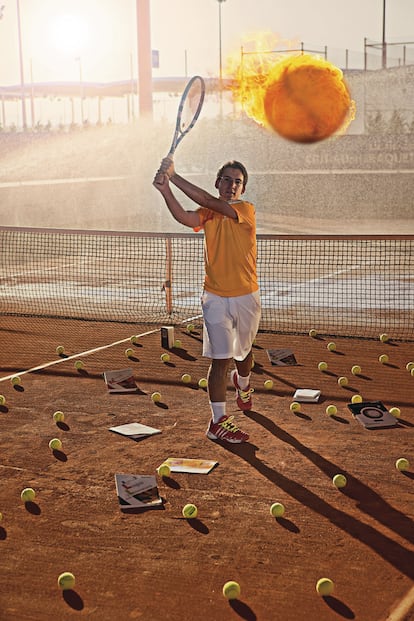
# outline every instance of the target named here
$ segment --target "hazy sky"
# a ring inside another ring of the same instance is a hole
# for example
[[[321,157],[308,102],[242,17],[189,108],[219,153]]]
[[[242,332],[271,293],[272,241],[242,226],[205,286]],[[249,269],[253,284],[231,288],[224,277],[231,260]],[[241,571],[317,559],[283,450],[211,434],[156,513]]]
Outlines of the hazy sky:
[[[34,81],[78,81],[81,68],[84,81],[102,81],[126,79],[137,73],[136,50],[136,21],[135,0],[20,0],[21,23],[25,79],[28,83],[32,74]],[[329,60],[343,67],[345,62],[345,49],[349,50],[350,65],[363,61],[364,37],[379,42],[382,38],[383,0],[227,0],[221,4],[222,26],[222,51],[223,67],[228,55],[239,55],[241,46],[263,33],[277,35],[282,44],[289,41],[303,42],[306,49],[321,50],[327,45]],[[184,75],[186,66],[188,74],[217,75],[219,71],[219,4],[217,0],[151,0],[151,28],[152,48],[160,51],[160,68],[153,71],[155,76]],[[0,0],[5,6],[0,24],[0,85],[16,84],[20,81],[16,0]],[[414,0],[386,0],[386,37],[389,42],[402,41],[414,41]]]

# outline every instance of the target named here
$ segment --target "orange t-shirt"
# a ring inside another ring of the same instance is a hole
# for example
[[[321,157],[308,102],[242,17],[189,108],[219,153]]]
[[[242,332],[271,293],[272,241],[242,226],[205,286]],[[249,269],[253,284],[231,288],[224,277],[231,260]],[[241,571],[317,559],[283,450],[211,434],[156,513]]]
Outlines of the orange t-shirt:
[[[230,204],[237,213],[238,219],[229,218],[203,207],[198,210],[200,217],[200,227],[194,230],[204,229],[205,236],[204,247],[205,269],[205,277],[204,286],[205,290],[223,297],[233,297],[248,294],[258,290],[257,271],[256,267],[257,253],[255,211],[254,206],[246,201],[235,201]]]

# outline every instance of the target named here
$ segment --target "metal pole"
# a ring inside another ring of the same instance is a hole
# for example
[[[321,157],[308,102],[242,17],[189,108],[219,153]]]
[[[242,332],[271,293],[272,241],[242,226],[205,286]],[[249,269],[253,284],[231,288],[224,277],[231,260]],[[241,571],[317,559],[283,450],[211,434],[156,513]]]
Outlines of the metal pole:
[[[382,36],[382,68],[385,69],[387,68],[387,51],[386,46],[387,48],[386,39],[386,0],[383,0],[383,15]]]
[[[22,114],[22,122],[24,131],[27,127],[26,107],[25,102],[25,91],[24,74],[23,63],[22,40],[21,29],[20,8],[20,4],[19,0],[16,0],[17,6],[18,37],[19,51],[20,76],[21,86],[21,92]]]
[[[226,0],[218,0],[219,6],[219,80],[220,92],[222,89],[222,27],[221,8],[221,4]]]

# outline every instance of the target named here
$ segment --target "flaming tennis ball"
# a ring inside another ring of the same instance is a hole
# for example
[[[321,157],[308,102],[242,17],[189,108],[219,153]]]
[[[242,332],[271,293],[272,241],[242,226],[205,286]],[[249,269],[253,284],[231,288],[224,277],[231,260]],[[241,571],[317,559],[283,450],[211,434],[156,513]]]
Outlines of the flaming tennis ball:
[[[387,342],[389,339],[389,338],[388,334],[384,333],[383,333],[379,335],[379,340],[383,343]]]
[[[13,376],[11,379],[11,384],[14,386],[19,385],[21,384],[21,380],[20,376]]]
[[[327,349],[332,352],[336,350],[336,344],[333,342],[329,342],[327,345]]]
[[[127,358],[130,358],[134,356],[134,350],[130,348],[128,348],[125,350],[125,354]]]
[[[328,596],[333,592],[334,588],[334,584],[332,580],[328,578],[321,578],[317,581],[316,586],[316,590],[319,595],[323,597]]]
[[[56,347],[56,353],[59,355],[63,354],[65,350],[63,345],[60,345]]]
[[[49,441],[49,448],[52,450],[59,450],[62,448],[62,444],[61,440],[57,438],[54,438]]]
[[[389,358],[387,354],[381,354],[378,359],[381,364],[384,364],[388,362],[389,360]]]
[[[225,597],[229,600],[237,599],[240,597],[241,591],[240,585],[237,582],[233,581],[229,581],[224,584],[222,591],[224,596]]]
[[[198,510],[196,506],[192,503],[188,503],[183,507],[182,512],[183,517],[187,518],[188,519],[196,518],[198,514]]]
[[[326,414],[333,416],[333,415],[337,414],[337,408],[335,405],[331,404],[326,407]]]
[[[348,378],[344,376],[342,376],[338,378],[337,382],[339,386],[347,386],[348,384]]]
[[[318,363],[318,368],[320,371],[324,371],[328,369],[328,364],[326,362],[322,361]]]
[[[290,410],[293,412],[300,411],[301,409],[301,404],[298,402],[295,401],[290,404]]]
[[[190,383],[192,378],[191,379],[191,375],[187,373],[184,373],[181,378],[182,382],[186,384]]]
[[[334,486],[338,488],[342,488],[346,486],[347,484],[347,480],[344,474],[337,474],[333,477],[332,481]]]
[[[361,368],[359,365],[353,365],[351,369],[351,373],[354,375],[358,375],[361,374],[362,369]]]
[[[169,362],[170,360],[170,356],[167,352],[161,354],[160,358],[162,362]]]
[[[166,477],[170,476],[171,471],[170,466],[166,463],[162,463],[157,469],[157,471],[158,475],[162,477]]]
[[[201,388],[206,388],[208,385],[208,380],[205,378],[201,378],[198,383],[198,386]]]
[[[181,348],[182,344],[182,343],[180,339],[176,339],[174,342],[173,347],[176,348]]]
[[[5,405],[6,401],[6,399],[4,395],[0,395],[0,405],[3,405],[1,406]]]
[[[283,516],[285,512],[285,508],[283,504],[279,502],[274,502],[270,507],[270,514],[274,517],[281,517]]]
[[[348,88],[343,77],[342,71],[327,61],[307,54],[299,56],[291,56],[275,64],[272,69],[268,81],[269,85],[264,96],[264,111],[268,122],[272,128],[284,138],[301,143],[312,143],[326,139],[343,127],[352,108],[352,102]]]
[[[53,418],[54,422],[63,422],[64,420],[64,413],[61,411],[57,411],[53,414]]]
[[[84,367],[84,364],[82,360],[76,360],[74,364],[75,369],[80,370]]]
[[[193,332],[195,328],[194,324],[191,323],[187,325],[187,330],[190,334],[191,333]]]
[[[353,404],[357,403],[361,403],[362,401],[363,400],[361,395],[357,394],[356,394],[352,396],[351,401]]]
[[[414,369],[414,362],[411,361],[406,364],[406,370],[410,372]]]
[[[30,487],[26,488],[24,488],[21,492],[21,500],[24,502],[33,502],[35,498],[36,494],[34,489]]]
[[[70,572],[65,572],[61,574],[60,574],[58,578],[58,585],[60,589],[65,590],[73,589],[75,585],[75,576]]]
[[[309,336],[313,338],[315,338],[317,335],[317,331],[314,329],[310,329],[309,332]]]
[[[274,384],[273,385],[273,380],[269,379],[268,379],[264,381],[264,386],[266,390],[270,390],[272,389]]]
[[[400,471],[405,471],[409,469],[410,465],[408,459],[404,458],[398,458],[395,464],[396,468]]]
[[[391,407],[389,411],[391,415],[395,417],[396,418],[400,418],[401,414],[401,412],[400,408],[396,407]]]
[[[151,399],[154,403],[162,401],[161,400],[161,396],[160,392],[153,392],[151,396]]]

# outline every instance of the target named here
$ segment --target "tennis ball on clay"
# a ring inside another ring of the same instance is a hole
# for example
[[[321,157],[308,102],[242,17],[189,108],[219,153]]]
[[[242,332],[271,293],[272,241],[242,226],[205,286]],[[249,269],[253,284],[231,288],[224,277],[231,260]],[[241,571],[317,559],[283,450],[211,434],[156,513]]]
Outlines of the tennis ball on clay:
[[[379,335],[379,340],[383,343],[388,342],[389,340],[389,335],[385,333],[383,333]]]
[[[400,408],[396,407],[391,407],[389,411],[391,415],[395,417],[396,418],[400,418],[401,414],[401,412]]]
[[[362,401],[363,400],[361,395],[357,394],[354,394],[351,399],[351,403],[355,404],[356,403],[361,403]]]
[[[3,517],[3,515],[0,511],[0,521],[2,521]]]
[[[253,369],[255,365],[255,358],[253,354],[252,353],[251,369]]]
[[[241,591],[240,585],[237,582],[233,581],[229,581],[224,584],[222,591],[224,596],[225,597],[229,600],[237,599],[240,597]]]
[[[293,412],[300,411],[301,409],[301,404],[298,402],[295,401],[290,404],[290,410]]]
[[[84,367],[84,364],[82,360],[76,360],[74,364],[75,369],[80,370]]]
[[[24,502],[33,502],[35,498],[36,494],[34,489],[30,487],[26,488],[24,488],[21,492],[21,500]]]
[[[414,362],[412,361],[411,361],[406,364],[406,370],[410,372],[414,369]]]
[[[154,403],[162,401],[161,400],[161,393],[159,392],[153,392],[151,396],[151,399]]]
[[[395,464],[396,468],[400,471],[405,471],[409,469],[410,468],[410,464],[408,459],[404,458],[398,458]]]
[[[309,336],[313,338],[315,338],[317,335],[317,331],[314,329],[310,329],[309,332]]]
[[[264,381],[264,387],[266,390],[270,390],[272,389],[274,384],[273,385],[273,380],[269,379],[268,379]]]
[[[346,486],[347,484],[347,480],[344,474],[337,474],[333,477],[332,481],[334,486],[338,488],[342,488]]]
[[[324,371],[328,369],[328,364],[326,362],[322,361],[318,363],[318,368],[320,371]]]
[[[198,386],[201,388],[206,388],[208,386],[208,382],[207,378],[201,378],[198,383]]]
[[[181,377],[182,382],[186,384],[190,383],[192,378],[191,379],[191,375],[187,373],[184,373]]]
[[[169,362],[170,360],[170,355],[167,353],[165,352],[161,354],[160,358],[162,362]]]
[[[137,343],[138,339],[139,338],[135,335],[134,335],[130,337],[130,342],[133,344]]]
[[[317,581],[316,586],[316,590],[319,595],[325,597],[323,596],[328,596],[333,593],[334,588],[334,584],[332,580],[328,578],[321,578]]]
[[[134,350],[131,348],[127,348],[125,351],[125,356],[128,358],[130,358],[134,356]]]
[[[11,379],[11,384],[14,386],[19,385],[21,384],[21,380],[20,376],[13,376]]]
[[[337,408],[335,405],[331,404],[326,407],[326,414],[333,416],[333,415],[337,414]]]
[[[176,339],[174,342],[173,347],[176,348],[180,348],[182,347],[182,343],[180,339]]]
[[[188,519],[196,518],[198,514],[198,510],[196,506],[192,503],[188,503],[183,507],[182,512],[183,517],[187,518]]]
[[[279,502],[274,502],[270,507],[270,514],[274,517],[281,517],[283,516],[285,512],[285,508],[283,504]]]
[[[342,376],[338,378],[337,382],[339,386],[347,386],[348,384],[348,378],[344,376]]]
[[[0,395],[0,405],[5,405],[6,401],[6,399],[4,395]]]
[[[75,576],[70,572],[64,572],[58,576],[58,585],[60,589],[65,590],[73,589],[75,585]]]
[[[195,328],[194,324],[191,323],[187,325],[187,328],[186,328],[189,333],[192,333],[193,332]]]
[[[61,450],[62,446],[62,444],[61,440],[57,438],[54,438],[49,441],[49,448],[52,450]]]
[[[381,364],[384,364],[388,362],[389,360],[389,358],[387,354],[381,354],[378,359]]]
[[[411,369],[410,373],[413,378],[414,376],[414,368],[412,369]]]
[[[170,466],[166,463],[163,463],[157,468],[157,472],[159,476],[163,477],[167,477],[170,476],[171,472]]]
[[[333,342],[329,342],[327,345],[327,346],[328,351],[332,351],[331,352],[336,350],[336,344]]]
[[[63,354],[65,351],[64,346],[62,345],[58,345],[56,348],[56,353],[59,355]]]
[[[351,369],[351,373],[354,375],[360,375],[362,370],[360,366],[358,365],[353,365]]]
[[[53,418],[54,422],[63,422],[64,420],[64,413],[61,411],[56,411],[55,413],[54,411]]]

